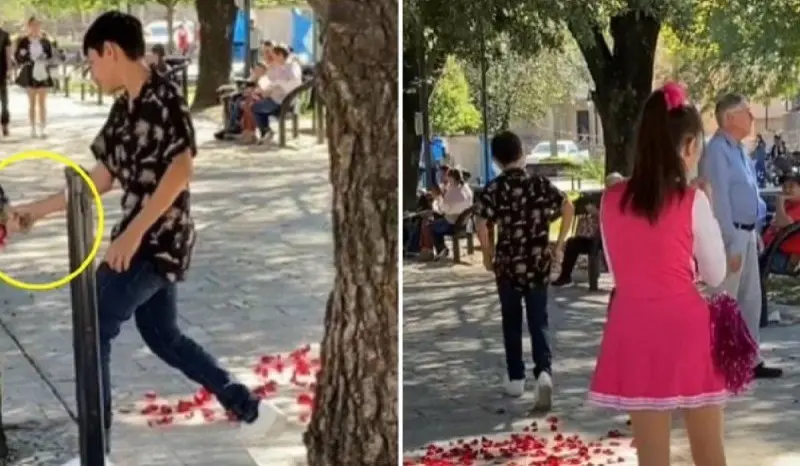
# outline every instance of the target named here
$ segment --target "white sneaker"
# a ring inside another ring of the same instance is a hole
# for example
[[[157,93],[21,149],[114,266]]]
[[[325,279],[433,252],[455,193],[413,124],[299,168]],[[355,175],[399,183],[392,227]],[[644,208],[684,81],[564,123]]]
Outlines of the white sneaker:
[[[512,380],[506,379],[505,386],[505,391],[508,396],[515,397],[520,397],[524,394],[525,388],[525,379],[516,380]]]
[[[286,419],[286,415],[273,404],[265,401],[260,401],[258,410],[259,412],[257,419],[251,423],[241,423],[240,428],[245,437],[255,438],[262,437],[274,430],[281,420]]]
[[[39,137],[41,138],[45,138],[47,137],[45,127],[45,125],[40,125],[39,130]]]
[[[33,138],[37,138],[37,132],[35,127],[33,125],[30,130],[32,139]]]
[[[543,371],[539,376],[536,382],[535,399],[534,410],[539,411],[549,411],[552,406],[552,398],[553,386],[552,379],[549,373]]]
[[[81,461],[80,456],[79,456],[62,465],[63,466],[81,466]],[[105,466],[113,466],[113,462],[112,464],[106,456],[105,461]]]
[[[780,324],[782,320],[781,317],[780,312],[777,310],[770,312],[768,316],[768,323]]]

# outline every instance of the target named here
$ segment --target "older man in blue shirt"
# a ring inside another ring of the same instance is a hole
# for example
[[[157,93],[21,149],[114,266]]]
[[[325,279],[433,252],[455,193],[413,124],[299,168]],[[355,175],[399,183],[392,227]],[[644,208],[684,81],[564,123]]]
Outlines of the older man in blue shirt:
[[[750,332],[755,341],[759,343],[761,306],[761,286],[759,272],[759,237],[758,226],[760,222],[761,199],[759,195],[757,181],[742,141],[751,131],[753,119],[747,99],[739,94],[727,94],[716,103],[715,114],[719,129],[708,143],[700,164],[700,176],[709,181],[712,188],[712,206],[721,229],[728,259],[728,275],[721,288],[737,299]],[[782,369],[767,367],[759,357],[753,373],[758,378],[776,378],[782,375]]]

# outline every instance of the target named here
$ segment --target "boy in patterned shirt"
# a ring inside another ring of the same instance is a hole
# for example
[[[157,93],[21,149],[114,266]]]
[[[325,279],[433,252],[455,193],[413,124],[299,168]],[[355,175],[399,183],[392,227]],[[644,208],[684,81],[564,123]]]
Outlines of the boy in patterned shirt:
[[[178,327],[177,284],[185,278],[195,240],[195,229],[190,214],[189,183],[193,173],[193,160],[196,154],[194,129],[187,106],[175,84],[149,68],[144,61],[145,47],[141,22],[133,16],[118,12],[109,12],[98,17],[84,35],[83,51],[90,63],[94,79],[105,92],[123,91],[112,106],[107,120],[90,147],[97,163],[89,173],[100,194],[110,192],[116,180],[122,188],[122,219],[113,229],[109,248],[97,271],[99,341],[105,424],[110,429],[112,403],[109,366],[112,340],[119,335],[122,324],[135,315],[137,327],[144,341],[154,354],[215,395],[220,403],[246,426],[265,433],[282,415],[270,404],[263,403],[246,387],[221,368],[215,359]],[[17,209],[36,220],[66,208],[66,195],[60,193]]]
[[[525,365],[523,359],[523,305],[531,339],[534,365],[533,376],[537,380],[535,410],[548,411],[552,403],[551,352],[548,331],[547,293],[552,263],[561,252],[574,215],[574,207],[567,197],[547,178],[537,175],[528,175],[525,170],[525,160],[520,139],[512,132],[503,132],[492,138],[491,147],[494,160],[503,170],[502,174],[486,185],[476,200],[477,230],[486,269],[495,273],[498,294],[500,300],[507,373],[506,391],[510,396],[521,397],[525,388]],[[549,232],[551,223],[560,217],[562,220],[554,250],[550,246]],[[499,231],[496,246],[489,236],[487,222],[494,223]]]

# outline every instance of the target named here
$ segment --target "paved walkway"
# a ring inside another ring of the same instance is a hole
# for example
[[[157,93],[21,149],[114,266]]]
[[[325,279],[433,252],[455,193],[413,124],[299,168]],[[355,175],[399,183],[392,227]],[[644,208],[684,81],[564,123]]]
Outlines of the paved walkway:
[[[601,281],[601,292],[589,292],[585,285],[553,291],[550,298],[550,314],[553,330],[556,390],[552,418],[536,417],[529,413],[531,397],[515,400],[504,397],[498,389],[504,370],[499,309],[492,278],[480,265],[480,258],[475,254],[470,265],[454,265],[450,262],[421,264],[407,262],[404,267],[403,379],[404,383],[403,442],[410,465],[423,464],[411,460],[420,453],[415,448],[435,446],[428,458],[452,456],[451,462],[425,464],[459,465],[466,446],[480,450],[485,461],[471,464],[533,465],[551,455],[562,458],[563,462],[543,463],[548,466],[558,464],[636,464],[625,417],[588,408],[584,402],[601,334],[610,283]],[[761,382],[753,392],[729,405],[727,412],[728,466],[777,466],[800,465],[800,402],[800,372],[797,368],[797,358],[800,354],[798,327],[767,328],[763,333],[765,358],[787,369],[786,376],[780,380]],[[691,465],[687,442],[681,429],[675,429],[674,465]],[[785,315],[800,313],[800,309],[782,309]],[[585,457],[578,453],[586,445]]]
[[[301,440],[302,420],[307,414],[306,377],[290,381],[295,365],[302,374],[315,365],[313,350],[277,360],[261,360],[273,384],[253,371],[264,355],[288,352],[307,343],[321,341],[324,303],[332,281],[328,173],[326,149],[305,135],[285,149],[246,148],[216,143],[211,136],[216,127],[212,122],[196,120],[199,147],[192,193],[199,238],[188,281],[180,287],[183,328],[232,369],[298,416],[276,438],[244,441],[211,403],[199,408],[176,400],[191,400],[197,388],[148,352],[131,322],[125,327],[114,348],[112,375],[118,412],[112,439],[114,462],[119,465],[140,466],[214,465],[239,466],[297,464],[305,455]],[[69,289],[30,294],[0,284],[0,350],[3,356],[3,422],[14,427],[8,431],[17,465],[58,465],[76,452],[76,428],[69,415],[74,412],[74,380]],[[87,146],[104,121],[107,108],[56,97],[50,99],[49,139],[30,140],[25,123],[26,101],[16,90],[11,94],[12,136],[0,142],[0,153],[7,155],[34,148],[59,152],[86,166],[92,163]],[[29,236],[13,241],[0,255],[0,269],[18,279],[42,283],[64,275],[68,267],[65,220],[55,219],[41,223]],[[0,180],[12,200],[30,199],[63,188],[63,168],[46,160],[16,163],[0,174]],[[110,195],[104,200],[109,222],[117,220],[119,195]],[[175,412],[170,414],[160,405],[170,403]],[[281,374],[275,366],[285,366]]]

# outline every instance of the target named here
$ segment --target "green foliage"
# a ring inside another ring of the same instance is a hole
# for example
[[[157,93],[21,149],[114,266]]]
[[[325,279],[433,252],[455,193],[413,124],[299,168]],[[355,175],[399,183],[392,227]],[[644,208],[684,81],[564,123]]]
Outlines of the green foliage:
[[[691,21],[681,26],[665,31],[663,42],[667,63],[664,71],[666,76],[679,79],[686,83],[696,99],[707,108],[720,93],[733,91],[742,92],[757,100],[768,100],[775,97],[795,95],[798,91],[798,73],[800,69],[800,31],[796,26],[800,17],[800,3],[781,1],[762,3],[739,0],[697,0],[695,7],[695,14]]]
[[[575,176],[583,180],[592,180],[603,184],[605,180],[605,161],[601,158],[590,158],[577,166],[573,174]]]
[[[430,111],[431,124],[434,132],[441,135],[454,135],[474,133],[478,130],[481,122],[481,116],[476,107],[472,104],[469,86],[466,79],[463,67],[454,57],[448,57],[441,76],[431,96]]]
[[[569,102],[582,90],[584,98],[588,87],[589,77],[585,65],[576,48],[565,45],[564,50],[543,50],[533,56],[527,56],[510,49],[508,42],[492,60],[487,62],[487,107],[488,125],[490,134],[509,128],[515,122],[526,122],[535,121],[543,117],[551,106]],[[480,86],[480,63],[470,63],[467,74],[474,97],[475,102],[481,103]],[[571,40],[565,43],[571,45]]]

